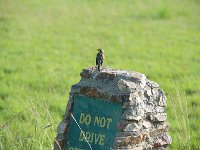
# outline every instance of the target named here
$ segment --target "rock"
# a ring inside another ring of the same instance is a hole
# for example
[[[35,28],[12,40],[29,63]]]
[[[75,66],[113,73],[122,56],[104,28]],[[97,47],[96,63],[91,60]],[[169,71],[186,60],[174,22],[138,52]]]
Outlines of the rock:
[[[166,106],[166,96],[164,94],[163,90],[160,90],[159,92],[158,101],[158,105],[164,107]]]
[[[151,96],[152,95],[152,91],[151,90],[147,90],[146,92],[148,96]]]
[[[153,148],[162,147],[166,145],[169,145],[170,144],[172,140],[170,136],[165,136],[167,135],[163,136],[161,137],[163,138],[157,139],[156,139],[152,145],[153,145]]]
[[[122,117],[123,119],[128,120],[133,120],[137,121],[141,120],[143,115],[144,115],[144,110],[142,108],[138,108],[138,107],[134,105],[135,106],[130,106],[129,108],[125,109],[124,113]]]
[[[135,92],[130,94],[129,101],[129,102],[133,102],[135,105],[142,104],[144,103],[142,99],[143,98],[142,95],[142,91],[137,91]]]
[[[132,132],[137,131],[141,129],[141,127],[135,123],[129,123],[131,124],[127,124],[125,128],[122,130],[128,132]]]
[[[157,129],[165,129],[167,131],[169,127],[169,124],[166,122],[162,122],[164,123],[158,123],[156,126]]]
[[[130,150],[144,150],[142,146],[138,146],[140,147],[135,147]]]
[[[118,84],[118,88],[123,92],[127,93],[130,92],[130,89],[128,84],[125,80],[121,79],[120,79],[117,84]]]
[[[61,134],[63,134],[64,133],[66,129],[67,123],[61,122],[58,127],[57,131]]]
[[[71,87],[70,97],[68,103],[64,117],[62,121],[58,127],[58,133],[55,139],[54,146],[54,150],[64,149],[66,141],[66,136],[68,131],[68,127],[70,123],[71,113],[73,109],[74,103],[74,97],[79,96],[84,96],[94,98],[105,99],[112,103],[118,103],[122,105],[123,113],[120,120],[117,125],[117,132],[115,137],[115,141],[110,149],[115,150],[134,150],[167,149],[167,147],[171,142],[171,137],[167,135],[167,133],[169,126],[166,120],[168,115],[165,112],[166,101],[166,97],[164,91],[160,88],[158,84],[152,81],[148,80],[144,74],[138,72],[113,69],[106,67],[102,67],[100,72],[94,67],[90,67],[83,70],[80,74],[81,78],[80,82],[76,84]]]
[[[154,82],[149,80],[147,83],[147,85],[151,87],[152,88],[159,88],[159,85],[158,84]]]
[[[133,136],[121,137],[116,137],[115,140],[115,147],[113,148],[118,148],[124,146],[131,145],[135,145],[141,143],[141,142],[143,138],[143,136],[141,135],[137,136]]]
[[[116,75],[115,73],[111,72],[107,73],[109,72],[100,72],[97,77],[97,79],[102,80],[100,79],[114,80],[114,79]]]
[[[86,86],[82,87],[80,89],[80,94],[85,95],[91,97],[100,97],[100,94],[97,88],[93,87]]]
[[[143,109],[145,109],[145,113],[150,113],[154,112],[154,107],[151,105],[145,105],[147,106]]]
[[[165,113],[160,113],[156,115],[153,115],[153,121],[157,121],[162,122],[166,120],[167,118],[167,114]]]
[[[130,116],[124,116],[123,119],[129,120],[133,120],[138,122],[143,118],[140,116],[132,116],[128,115]]]
[[[164,107],[162,107],[158,106],[157,108],[156,106],[156,111],[157,113],[161,113],[164,112]]]
[[[146,130],[147,129],[151,127],[151,123],[149,121],[143,120],[143,126]]]
[[[88,70],[84,69],[80,74],[81,77],[84,78],[90,78],[91,77],[90,70]]]

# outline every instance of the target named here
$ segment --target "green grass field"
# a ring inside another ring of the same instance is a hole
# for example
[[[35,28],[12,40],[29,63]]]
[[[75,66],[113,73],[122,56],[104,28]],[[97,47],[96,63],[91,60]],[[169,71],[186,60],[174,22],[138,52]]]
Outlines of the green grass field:
[[[169,149],[185,150],[188,149],[195,150],[200,149],[199,143],[200,139],[200,25],[200,0],[194,0],[124,0],[37,0],[31,1],[25,0],[0,0],[0,150],[7,150],[19,149],[46,150],[52,149],[54,139],[56,135],[56,129],[64,114],[71,85],[79,82],[80,78],[79,74],[83,68],[95,65],[96,48],[100,47],[104,49],[106,58],[104,65],[115,68],[133,70],[146,74],[148,78],[160,84],[166,93],[168,100],[168,108],[167,106],[168,118],[171,126],[169,134],[173,137],[173,142]]]

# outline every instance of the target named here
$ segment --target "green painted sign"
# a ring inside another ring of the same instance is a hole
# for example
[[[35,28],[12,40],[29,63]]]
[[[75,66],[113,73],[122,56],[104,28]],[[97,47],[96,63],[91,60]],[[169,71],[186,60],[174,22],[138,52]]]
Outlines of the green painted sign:
[[[70,126],[68,132],[66,140],[66,149],[69,150],[90,150],[92,147],[92,150],[109,150],[111,146],[112,147],[117,131],[117,123],[120,121],[122,113],[122,105],[118,103],[111,102],[101,99],[93,99],[88,97],[78,96],[74,101],[74,103]]]

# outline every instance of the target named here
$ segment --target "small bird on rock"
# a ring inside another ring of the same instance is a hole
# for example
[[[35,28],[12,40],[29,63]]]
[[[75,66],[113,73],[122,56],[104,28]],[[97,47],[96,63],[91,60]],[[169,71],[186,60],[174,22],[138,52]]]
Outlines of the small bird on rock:
[[[98,69],[99,72],[100,70],[101,65],[102,66],[104,59],[104,53],[103,49],[99,48],[100,49],[96,49],[99,51],[96,56],[96,65]]]

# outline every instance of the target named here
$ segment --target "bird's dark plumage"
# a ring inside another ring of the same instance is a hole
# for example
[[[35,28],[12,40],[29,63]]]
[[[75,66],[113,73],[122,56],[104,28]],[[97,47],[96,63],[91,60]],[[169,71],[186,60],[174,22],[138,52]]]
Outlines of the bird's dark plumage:
[[[104,56],[103,51],[102,49],[96,49],[99,51],[96,56],[96,65],[99,71],[100,71],[100,67],[102,66],[104,60]]]

